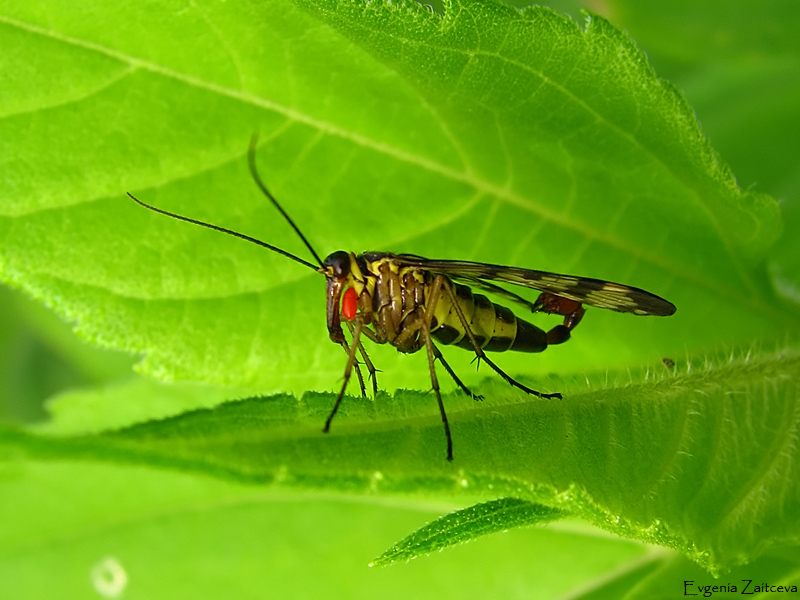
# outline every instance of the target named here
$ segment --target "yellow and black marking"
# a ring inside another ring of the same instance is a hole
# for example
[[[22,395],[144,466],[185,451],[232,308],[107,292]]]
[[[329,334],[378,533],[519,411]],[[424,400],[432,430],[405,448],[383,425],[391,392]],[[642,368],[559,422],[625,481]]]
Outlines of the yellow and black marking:
[[[452,345],[472,351],[511,385],[533,395],[545,398],[561,398],[559,393],[543,394],[513,379],[486,356],[485,352],[513,351],[531,353],[544,351],[548,346],[565,342],[584,315],[586,305],[639,315],[670,316],[676,311],[675,306],[666,300],[641,289],[601,280],[476,262],[427,259],[416,255],[369,252],[358,255],[344,251],[333,252],[323,261],[261,180],[255,165],[255,136],[248,153],[250,170],[256,183],[295,231],[313,256],[317,265],[265,242],[231,230],[153,207],[128,194],[140,205],[167,216],[235,236],[276,252],[324,275],[327,281],[327,323],[330,339],[343,347],[348,357],[342,386],[323,430],[327,432],[342,400],[354,367],[363,395],[366,391],[356,352],[360,355],[372,381],[373,392],[377,393],[376,371],[362,344],[362,335],[379,344],[390,344],[400,352],[413,353],[425,348],[431,377],[446,435],[448,461],[453,459],[451,432],[442,400],[434,363],[438,360],[460,388],[477,399],[456,375],[434,343]],[[519,317],[506,307],[493,302],[472,289],[477,288],[517,303],[532,311],[563,316],[563,321],[547,332]],[[497,282],[538,290],[542,293],[532,302],[500,286]],[[349,345],[342,328],[343,320],[353,339]]]

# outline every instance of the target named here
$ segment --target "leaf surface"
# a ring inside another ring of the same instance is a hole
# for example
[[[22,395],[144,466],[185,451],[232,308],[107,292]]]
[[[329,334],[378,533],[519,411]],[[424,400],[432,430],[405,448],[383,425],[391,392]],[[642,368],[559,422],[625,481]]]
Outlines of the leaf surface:
[[[394,545],[372,562],[369,566],[382,566],[428,554],[458,544],[462,544],[478,537],[512,528],[540,524],[559,519],[566,515],[560,511],[514,498],[502,498],[497,500],[476,505],[449,514],[421,528]]]
[[[301,403],[289,396],[245,400],[90,436],[47,437],[6,430],[3,440],[8,452],[37,459],[72,458],[159,466],[246,482],[364,494],[460,495],[473,498],[514,497],[569,512],[616,534],[674,548],[712,571],[724,569],[778,546],[797,543],[800,523],[796,443],[800,421],[797,416],[797,386],[800,364],[796,352],[778,352],[686,366],[684,372],[649,376],[641,383],[609,382],[608,388],[597,382],[581,393],[576,382],[567,399],[527,401],[493,390],[485,404],[460,396],[446,398],[454,439],[455,462],[447,463],[441,422],[432,398],[413,392],[379,397],[377,402],[348,397],[328,436],[320,430],[335,397],[308,393]],[[499,513],[493,523],[494,529],[518,525],[513,512]]]
[[[480,260],[609,279],[649,289],[672,300],[680,310],[671,320],[627,318],[594,310],[570,344],[539,356],[503,356],[503,366],[515,373],[587,371],[652,361],[673,353],[778,334],[798,325],[794,316],[776,319],[771,291],[760,274],[761,260],[781,229],[774,201],[740,189],[703,136],[681,94],[654,74],[633,42],[600,18],[590,18],[585,29],[545,8],[518,11],[492,2],[454,3],[442,18],[413,3],[320,2],[292,4],[279,0],[267,3],[234,2],[175,10],[163,4],[143,10],[104,2],[89,21],[65,10],[42,11],[25,3],[7,3],[0,22],[6,45],[27,49],[32,62],[21,65],[9,58],[4,77],[15,91],[0,106],[4,172],[0,224],[3,278],[50,304],[90,340],[144,354],[143,370],[158,377],[211,382],[262,391],[332,389],[341,373],[342,352],[326,343],[322,278],[283,258],[238,240],[148,213],[125,198],[127,190],[156,205],[247,233],[304,256],[304,248],[248,178],[244,156],[251,132],[261,132],[260,169],[267,182],[322,255],[335,249],[408,251],[432,257]],[[374,350],[385,388],[426,385],[426,369],[385,348]],[[468,355],[455,363],[463,371]],[[38,85],[49,77],[58,85]]]

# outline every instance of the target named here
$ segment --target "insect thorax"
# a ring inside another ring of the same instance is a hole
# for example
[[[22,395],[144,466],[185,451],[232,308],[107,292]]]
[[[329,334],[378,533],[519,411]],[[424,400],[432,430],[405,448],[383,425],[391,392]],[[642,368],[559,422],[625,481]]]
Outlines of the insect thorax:
[[[359,311],[365,325],[371,325],[376,343],[390,343],[402,352],[416,352],[421,346],[422,342],[419,329],[409,327],[424,317],[433,277],[430,272],[422,269],[400,265],[392,259],[393,255],[381,253],[367,253],[354,258],[360,273],[353,269],[353,286],[359,296]],[[360,282],[357,275],[361,275]]]
[[[435,301],[429,324],[432,336],[442,344],[471,348],[471,344],[451,297],[454,297],[479,346],[491,351],[519,350],[527,352],[543,350],[547,345],[545,333],[534,326],[516,318],[508,308],[495,304],[482,294],[474,294],[469,286],[456,283],[443,275],[438,275],[441,287],[437,298],[432,298],[435,274],[419,267],[404,265],[388,253],[367,253],[359,256],[351,255],[353,285],[359,297],[359,310],[364,324],[370,326],[376,342],[391,344],[402,352],[413,353],[424,345],[420,323],[425,322],[429,301]]]

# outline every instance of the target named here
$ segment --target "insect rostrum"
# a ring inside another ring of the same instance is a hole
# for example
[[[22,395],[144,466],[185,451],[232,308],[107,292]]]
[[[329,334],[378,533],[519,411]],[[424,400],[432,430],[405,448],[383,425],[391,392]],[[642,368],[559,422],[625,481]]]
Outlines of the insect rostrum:
[[[138,204],[155,212],[241,238],[276,252],[324,275],[327,281],[327,324],[330,340],[342,346],[347,355],[343,384],[323,430],[327,432],[342,400],[354,367],[363,395],[366,391],[357,355],[361,358],[372,382],[373,392],[377,393],[376,371],[362,343],[363,336],[378,344],[390,344],[404,354],[426,349],[431,380],[444,426],[448,460],[453,460],[452,438],[434,364],[437,359],[460,388],[477,399],[450,367],[436,344],[457,346],[471,351],[511,385],[533,395],[545,398],[561,398],[559,393],[545,394],[525,386],[500,369],[484,352],[541,352],[549,346],[567,341],[585,313],[584,304],[639,315],[670,316],[676,311],[675,306],[664,299],[640,289],[600,280],[476,262],[428,259],[411,254],[333,252],[323,261],[261,180],[255,165],[256,138],[254,136],[248,154],[251,173],[257,184],[303,241],[317,264],[312,263],[265,242],[231,230],[153,207],[128,194]],[[475,292],[474,288],[502,297],[524,306],[531,311],[563,316],[563,322],[546,331],[514,315],[511,310]],[[533,303],[494,282],[511,284],[541,291],[538,299]],[[352,336],[349,344],[342,328],[343,322]]]

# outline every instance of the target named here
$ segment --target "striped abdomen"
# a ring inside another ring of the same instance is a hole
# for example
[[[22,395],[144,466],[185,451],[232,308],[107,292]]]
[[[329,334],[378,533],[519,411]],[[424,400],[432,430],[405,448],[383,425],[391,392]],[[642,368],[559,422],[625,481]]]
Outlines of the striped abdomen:
[[[470,287],[447,280],[446,285],[452,286],[454,294],[479,346],[487,351],[500,352],[504,351],[541,352],[548,346],[547,333],[536,326],[516,317],[507,307],[493,303],[485,296],[473,293]],[[446,345],[454,345],[467,349],[473,349],[470,341],[455,309],[449,300],[449,296],[443,293],[440,297],[435,312],[436,323],[432,323],[432,335],[439,342]]]

